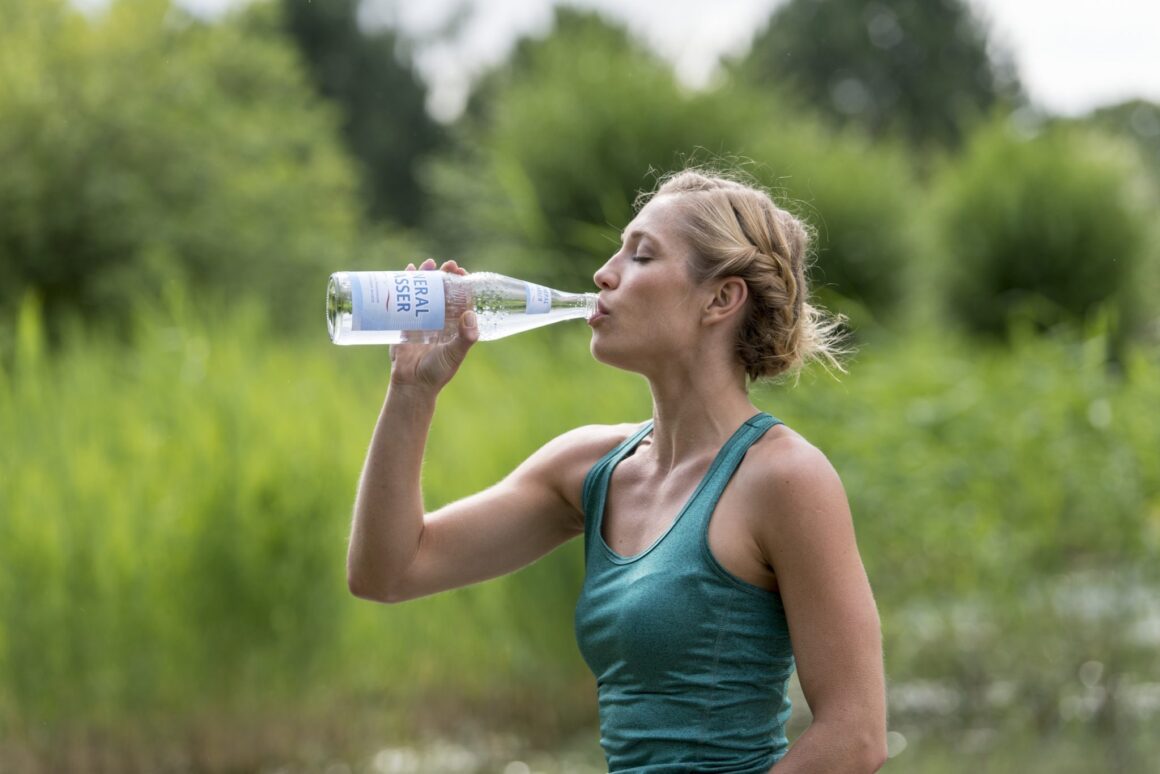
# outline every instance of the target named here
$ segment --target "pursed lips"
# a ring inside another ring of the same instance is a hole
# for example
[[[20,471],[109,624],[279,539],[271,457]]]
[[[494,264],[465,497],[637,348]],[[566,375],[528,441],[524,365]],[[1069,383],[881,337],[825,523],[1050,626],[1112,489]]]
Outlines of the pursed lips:
[[[610,315],[608,307],[604,304],[602,300],[598,298],[597,301],[595,314],[588,320],[589,324],[592,324],[601,319]]]

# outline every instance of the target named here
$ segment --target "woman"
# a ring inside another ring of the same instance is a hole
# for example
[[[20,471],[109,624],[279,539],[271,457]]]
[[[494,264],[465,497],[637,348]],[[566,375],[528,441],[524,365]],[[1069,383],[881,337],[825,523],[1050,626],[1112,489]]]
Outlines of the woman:
[[[421,460],[438,392],[456,372],[478,336],[472,312],[464,313],[457,338],[444,344],[396,346],[389,388],[359,483],[348,563],[350,589],[360,597],[391,603],[469,584],[521,568],[574,536],[585,535],[586,576],[574,619],[581,651],[597,678],[602,743],[612,772],[860,772],[877,770],[885,760],[885,704],[879,621],[839,478],[823,454],[785,425],[756,409],[747,395],[748,381],[785,374],[810,359],[833,360],[833,327],[808,303],[805,271],[808,231],[763,191],[718,177],[687,170],[670,177],[650,196],[623,234],[621,248],[594,274],[600,297],[592,325],[591,353],[601,362],[643,374],[652,388],[653,418],[643,425],[588,426],[551,440],[497,485],[427,514],[420,493]],[[814,719],[790,748],[785,737],[788,680],[795,666]],[[463,272],[451,261],[442,270]]]

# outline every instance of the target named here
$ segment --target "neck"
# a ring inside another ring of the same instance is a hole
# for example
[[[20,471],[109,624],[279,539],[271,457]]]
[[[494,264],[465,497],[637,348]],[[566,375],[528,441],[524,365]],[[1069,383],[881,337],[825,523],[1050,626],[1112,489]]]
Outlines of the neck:
[[[650,451],[660,469],[668,472],[681,463],[704,454],[715,453],[740,425],[757,412],[746,391],[744,369],[724,367],[720,368],[676,368],[663,375],[650,376],[649,380],[652,393],[654,427],[651,438]]]

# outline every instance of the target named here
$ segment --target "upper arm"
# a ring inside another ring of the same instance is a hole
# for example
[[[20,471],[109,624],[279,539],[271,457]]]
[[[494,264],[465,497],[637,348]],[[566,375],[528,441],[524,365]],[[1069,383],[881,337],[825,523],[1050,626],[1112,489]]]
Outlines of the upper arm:
[[[853,523],[846,495],[836,472],[820,451],[800,440],[786,454],[778,454],[764,483],[763,502],[774,503],[774,516],[761,519],[757,538],[775,573],[787,616],[801,687],[816,720],[854,722],[871,733],[885,733],[885,704],[880,622],[869,582],[857,547]]]
[[[580,493],[584,476],[595,461],[616,442],[615,428],[587,427],[569,432],[545,444],[496,485],[426,514],[416,553],[396,590],[396,599],[408,599],[478,582],[522,568],[583,531],[583,517]]]

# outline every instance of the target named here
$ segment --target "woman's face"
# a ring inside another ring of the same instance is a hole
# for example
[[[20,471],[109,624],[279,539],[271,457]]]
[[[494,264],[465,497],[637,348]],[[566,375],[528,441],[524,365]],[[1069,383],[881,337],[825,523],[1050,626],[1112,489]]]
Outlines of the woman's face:
[[[595,284],[600,288],[597,314],[589,321],[593,331],[591,349],[596,360],[632,371],[648,372],[688,353],[699,329],[701,298],[704,294],[692,280],[688,270],[691,247],[678,229],[682,213],[677,197],[660,196],[651,200],[624,230],[620,248],[594,275]]]

